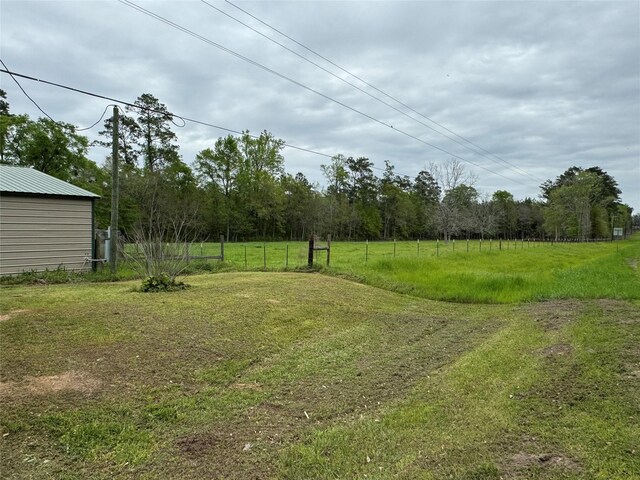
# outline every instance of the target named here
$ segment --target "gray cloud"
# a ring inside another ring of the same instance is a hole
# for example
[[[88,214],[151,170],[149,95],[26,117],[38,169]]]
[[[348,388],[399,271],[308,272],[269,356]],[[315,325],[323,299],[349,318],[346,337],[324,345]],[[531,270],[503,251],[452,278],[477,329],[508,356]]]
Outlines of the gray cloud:
[[[623,190],[623,200],[640,211],[640,4],[634,2],[244,2],[237,4],[436,121],[529,173],[526,177],[504,164],[474,153],[376,101],[268,41],[200,2],[145,2],[139,4],[212,40],[395,127],[387,128],[116,2],[3,1],[0,10],[2,59],[16,71],[129,101],[144,92],[154,93],[172,112],[237,130],[248,129],[255,133],[265,129],[293,144],[331,154],[369,156],[380,169],[388,158],[400,173],[413,176],[430,162],[443,162],[449,156],[397,132],[404,131],[496,173],[470,166],[479,176],[478,187],[486,192],[505,188],[518,197],[537,197],[540,180],[556,177],[570,166],[599,166],[614,176]],[[86,127],[96,120],[108,102],[25,81],[22,85],[52,117]],[[177,130],[183,157],[187,162],[225,132],[190,124]],[[382,95],[269,30],[224,2],[210,3],[249,24],[376,96]],[[285,154],[287,170],[304,172],[312,181],[322,182],[319,165],[329,159],[287,148]],[[0,78],[14,112],[40,115],[4,73]],[[107,152],[95,148],[91,157],[100,161]],[[434,124],[407,111],[410,115],[437,129]]]

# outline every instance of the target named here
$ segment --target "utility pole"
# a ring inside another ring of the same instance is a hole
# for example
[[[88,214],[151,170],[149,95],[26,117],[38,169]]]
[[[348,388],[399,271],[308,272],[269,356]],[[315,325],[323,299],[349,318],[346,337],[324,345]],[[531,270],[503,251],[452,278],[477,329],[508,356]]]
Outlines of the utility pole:
[[[118,232],[118,209],[119,187],[119,159],[118,155],[119,139],[119,114],[118,107],[114,105],[113,110],[112,125],[113,129],[112,134],[112,178],[111,219],[110,258],[111,262],[110,269],[112,276],[117,273]]]

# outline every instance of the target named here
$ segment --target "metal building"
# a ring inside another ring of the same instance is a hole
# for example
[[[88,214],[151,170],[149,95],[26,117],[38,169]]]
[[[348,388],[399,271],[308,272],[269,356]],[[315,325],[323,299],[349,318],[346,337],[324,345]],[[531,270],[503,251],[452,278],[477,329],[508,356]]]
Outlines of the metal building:
[[[71,271],[90,270],[93,256],[94,202],[99,196],[54,177],[30,168],[0,165],[0,275],[9,275],[29,271],[53,270],[61,267]]]

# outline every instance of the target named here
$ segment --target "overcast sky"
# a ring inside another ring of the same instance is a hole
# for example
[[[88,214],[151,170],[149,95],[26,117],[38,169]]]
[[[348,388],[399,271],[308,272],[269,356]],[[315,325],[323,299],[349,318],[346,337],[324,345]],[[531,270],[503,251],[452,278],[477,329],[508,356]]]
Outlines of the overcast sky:
[[[640,1],[617,2],[504,1],[440,2],[326,2],[235,2],[238,6],[360,78],[356,78],[313,54],[223,0],[135,3],[217,44],[279,73],[280,77],[117,1],[1,1],[1,59],[14,71],[130,102],[143,93],[152,93],[174,113],[235,130],[269,131],[293,145],[330,155],[367,156],[381,170],[388,159],[400,174],[414,176],[432,162],[441,163],[454,155],[478,176],[477,187],[485,195],[504,188],[517,198],[538,197],[541,181],[554,178],[571,166],[600,166],[617,180],[623,192],[622,200],[640,212]],[[97,121],[108,102],[22,79],[22,86],[52,118],[85,127]],[[175,128],[184,160],[191,164],[196,154],[226,132],[189,123],[183,128]],[[320,167],[329,158],[288,148],[284,151],[286,171],[304,173],[310,180],[323,184]],[[27,113],[34,119],[41,115],[6,74],[0,74],[13,113]],[[333,73],[334,77],[211,7],[220,9]],[[100,163],[108,152],[95,148],[89,156]],[[93,140],[99,127],[86,132]]]

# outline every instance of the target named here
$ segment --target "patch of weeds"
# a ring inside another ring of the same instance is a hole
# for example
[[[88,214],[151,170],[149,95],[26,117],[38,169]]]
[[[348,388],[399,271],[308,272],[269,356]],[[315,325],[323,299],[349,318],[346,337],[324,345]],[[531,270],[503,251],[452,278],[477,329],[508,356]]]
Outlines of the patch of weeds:
[[[494,464],[487,463],[467,471],[463,475],[459,477],[459,480],[498,480],[502,478],[499,470]]]
[[[71,283],[75,284],[89,282],[106,282],[128,280],[135,278],[139,278],[135,272],[124,262],[118,267],[118,272],[116,276],[112,275],[107,265],[95,271],[76,271],[68,270],[62,266],[52,270],[46,269],[43,271],[32,270],[13,275],[0,276],[0,285],[42,285],[65,284]]]
[[[153,436],[144,426],[136,424],[127,412],[83,411],[53,414],[41,417],[37,423],[58,440],[59,444],[67,454],[86,460],[94,460],[111,461],[121,465],[127,463],[131,465],[139,464],[147,459],[154,448]]]
[[[216,386],[224,386],[228,385],[253,362],[249,359],[243,359],[241,360],[231,359],[221,361],[214,367],[200,370],[195,375],[197,380]]]
[[[65,270],[67,269],[61,266],[53,270],[46,269],[43,271],[32,270],[23,272],[19,274],[4,277],[0,277],[0,283],[4,285],[22,285],[53,284],[68,283],[80,277],[81,273]]]
[[[177,291],[186,289],[189,286],[183,282],[179,282],[165,273],[158,274],[160,275],[149,276],[144,279],[140,288],[140,292],[162,292]]]
[[[153,421],[162,422],[172,422],[178,419],[178,411],[176,407],[172,405],[155,404],[151,404],[144,407],[142,411],[144,416],[148,419]]]

